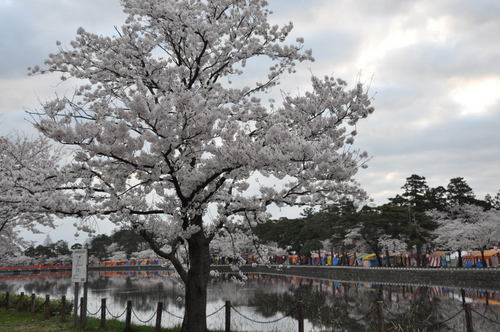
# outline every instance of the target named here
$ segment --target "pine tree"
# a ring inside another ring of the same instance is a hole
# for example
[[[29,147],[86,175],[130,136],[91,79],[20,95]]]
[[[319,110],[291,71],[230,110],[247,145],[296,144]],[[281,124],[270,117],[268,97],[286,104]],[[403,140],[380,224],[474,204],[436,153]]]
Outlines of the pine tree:
[[[456,177],[451,179],[447,187],[447,199],[449,204],[452,205],[475,204],[475,196],[471,187],[467,183],[464,178],[460,177]]]

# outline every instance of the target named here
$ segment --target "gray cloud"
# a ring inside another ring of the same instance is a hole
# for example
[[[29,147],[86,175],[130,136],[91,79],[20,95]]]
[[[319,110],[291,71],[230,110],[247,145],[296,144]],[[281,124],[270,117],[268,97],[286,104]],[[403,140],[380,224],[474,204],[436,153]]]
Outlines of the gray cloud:
[[[42,1],[32,0],[17,0],[0,3],[0,48],[3,54],[0,58],[0,72],[2,78],[24,75],[27,73],[27,67],[42,63],[49,53],[57,51],[55,43],[58,40],[66,44],[73,38],[78,27],[84,26],[90,30],[102,33],[112,33],[113,25],[120,24],[123,20],[124,15],[121,11],[118,0],[99,0],[77,1],[53,0]]]
[[[500,167],[499,148],[500,136],[500,110],[484,116],[451,119],[438,125],[429,127],[413,133],[408,132],[404,135],[404,126],[402,131],[395,135],[385,125],[386,133],[380,131],[373,135],[363,135],[363,129],[368,130],[374,125],[367,124],[366,128],[361,129],[359,145],[371,152],[373,158],[368,169],[360,172],[358,178],[366,190],[374,196],[379,202],[399,192],[405,178],[412,174],[425,175],[432,186],[446,185],[451,177],[464,176],[480,198],[487,193],[496,193],[500,188],[500,184],[498,171]],[[498,103],[495,108],[499,109]]]
[[[291,21],[296,25],[290,40],[303,35],[307,48],[312,48],[317,62],[299,65],[297,75],[283,79],[281,88],[292,93],[303,92],[309,85],[310,72],[317,75],[333,74],[354,83],[359,79],[368,83],[374,75],[371,91],[374,95],[375,113],[359,125],[356,146],[373,156],[368,169],[360,171],[357,178],[378,204],[399,192],[405,178],[414,173],[426,176],[431,186],[446,185],[449,179],[456,176],[464,176],[479,196],[500,190],[500,152],[497,145],[500,140],[500,91],[500,58],[500,45],[497,41],[500,28],[500,2],[495,0],[430,0],[414,1],[380,0],[375,1],[325,0],[309,1],[271,0],[272,21],[281,24]],[[0,135],[16,130],[30,130],[22,111],[24,107],[36,107],[38,101],[50,98],[54,92],[65,93],[71,90],[71,86],[58,86],[55,78],[29,78],[25,76],[27,66],[41,63],[48,53],[55,50],[55,41],[59,40],[66,44],[73,38],[79,25],[97,33],[113,34],[113,25],[119,25],[123,18],[118,0],[67,1],[63,0],[14,0],[0,2],[0,112]],[[262,63],[256,61],[246,82],[263,77]],[[295,212],[275,211],[289,216]],[[279,100],[279,90],[275,96]]]

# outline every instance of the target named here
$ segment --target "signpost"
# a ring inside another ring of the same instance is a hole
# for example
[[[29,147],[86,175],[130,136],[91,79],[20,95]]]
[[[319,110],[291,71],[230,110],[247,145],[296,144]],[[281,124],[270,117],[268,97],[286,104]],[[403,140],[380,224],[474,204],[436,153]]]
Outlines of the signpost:
[[[86,326],[86,312],[87,294],[86,290],[87,286],[88,266],[88,249],[73,249],[72,270],[72,280],[75,284],[74,291],[73,323],[73,327],[76,328],[78,323],[78,314],[79,284],[83,282],[84,288],[84,297],[82,303],[80,304],[84,310],[82,310],[83,315],[82,320],[83,325]]]

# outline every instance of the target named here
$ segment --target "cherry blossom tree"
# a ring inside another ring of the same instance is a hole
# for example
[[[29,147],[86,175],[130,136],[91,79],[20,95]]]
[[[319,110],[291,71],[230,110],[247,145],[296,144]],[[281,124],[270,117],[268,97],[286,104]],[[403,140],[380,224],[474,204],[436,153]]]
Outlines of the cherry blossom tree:
[[[361,233],[361,227],[357,227],[346,229],[346,233],[344,238],[342,241],[342,245],[350,249],[354,254],[354,264],[356,265],[358,264],[357,257],[357,253],[359,252],[363,253],[369,251],[370,247],[363,237]]]
[[[20,251],[17,251],[10,254],[5,254],[5,258],[2,263],[6,266],[21,265],[30,265],[34,263],[34,259],[25,255]]]
[[[61,199],[53,199],[60,194],[53,190],[60,185],[57,178],[58,162],[59,158],[52,148],[47,139],[43,138],[34,139],[20,138],[11,139],[6,137],[0,137],[0,255],[12,255],[28,245],[20,236],[21,230],[38,233],[37,226],[44,226],[53,227],[53,221],[49,211],[55,208],[54,202]],[[48,210],[48,206],[53,207]]]
[[[495,209],[486,209],[480,206],[469,204],[464,205],[457,205],[450,207],[449,212],[433,211],[429,214],[438,222],[439,226],[435,231],[436,238],[435,241],[438,245],[446,249],[455,250],[459,253],[459,260],[458,265],[462,267],[461,250],[480,250],[482,255],[482,260],[485,267],[484,250],[500,243],[500,211]]]
[[[302,95],[282,94],[282,102],[278,103],[268,97],[283,75],[293,73],[298,62],[312,60],[311,52],[303,49],[303,40],[299,37],[294,44],[285,44],[293,25],[272,26],[267,19],[270,13],[265,0],[200,0],[186,1],[164,0],[123,0],[124,11],[128,14],[127,20],[114,36],[99,36],[80,28],[69,49],[62,46],[46,60],[44,68],[34,67],[31,73],[58,72],[63,80],[73,78],[83,82],[72,97],[58,97],[44,104],[41,110],[33,113],[37,128],[47,137],[76,149],[72,174],[80,174],[72,184],[80,189],[66,192],[76,202],[61,213],[103,217],[135,229],[146,239],[155,253],[171,261],[185,285],[185,313],[182,330],[191,332],[206,331],[206,293],[210,269],[209,243],[222,231],[234,233],[244,228],[250,230],[269,216],[269,206],[324,206],[346,196],[362,198],[365,194],[351,178],[366,161],[366,153],[352,148],[358,120],[366,117],[374,110],[361,84],[350,90],[342,79],[312,77],[312,87]],[[269,64],[267,72],[257,83],[249,83],[255,72],[248,76],[247,64]],[[187,247],[189,267],[184,266],[175,255],[180,247]]]
[[[131,258],[136,259],[152,259],[157,258],[157,256],[152,249],[145,249],[145,250],[134,252],[131,254]]]
[[[383,235],[379,240],[379,246],[386,254],[387,266],[390,266],[390,254],[392,253],[401,257],[401,256],[407,252],[408,246],[406,242],[400,239],[394,238],[387,235]]]
[[[109,260],[114,261],[126,261],[127,259],[127,255],[125,251],[115,251],[110,255]]]
[[[247,255],[256,256],[257,262],[261,264],[265,264],[269,262],[269,256],[282,255],[287,254],[286,250],[280,247],[274,242],[261,243],[260,239],[250,231],[231,232],[223,230],[218,233],[216,237],[212,241],[210,247],[211,253],[220,256],[231,257],[234,268],[236,270],[239,264],[237,263],[243,264],[247,263],[246,258],[248,257],[243,257],[242,254]]]
[[[0,254],[3,257],[12,257],[17,255],[22,252],[22,247],[26,246],[25,242],[20,235],[18,230],[13,227],[14,223],[10,220],[5,220],[5,218],[2,218],[1,225],[3,227],[0,233]]]

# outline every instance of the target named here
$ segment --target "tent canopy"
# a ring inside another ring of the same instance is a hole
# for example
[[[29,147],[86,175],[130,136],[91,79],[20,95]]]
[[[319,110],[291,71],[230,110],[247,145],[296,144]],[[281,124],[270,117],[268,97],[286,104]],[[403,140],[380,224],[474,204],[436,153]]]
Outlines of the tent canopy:
[[[434,251],[436,252],[430,253],[431,257],[438,257],[443,256],[447,254],[449,254],[452,252],[448,251]]]
[[[489,250],[485,250],[484,252],[484,256],[485,258],[489,258],[499,253],[500,253],[500,250],[498,249],[493,249]],[[465,256],[464,257],[472,258],[470,257],[478,258],[482,258],[481,251],[472,251],[471,253]]]

